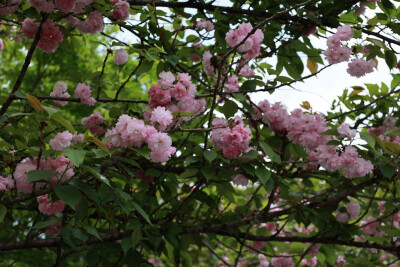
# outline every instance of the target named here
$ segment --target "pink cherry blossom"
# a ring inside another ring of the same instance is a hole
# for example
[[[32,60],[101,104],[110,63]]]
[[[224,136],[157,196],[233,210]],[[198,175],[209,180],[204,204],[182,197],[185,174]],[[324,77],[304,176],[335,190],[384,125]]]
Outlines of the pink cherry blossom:
[[[38,29],[40,24],[34,19],[25,19],[23,22],[21,31],[23,36],[27,37],[25,38],[33,39]]]
[[[55,97],[62,97],[69,98],[70,96],[68,92],[66,92],[67,90],[67,85],[63,82],[60,81],[55,84],[56,89],[51,92],[50,95],[50,96]],[[69,102],[67,101],[53,100],[54,103],[64,106]]]
[[[98,11],[93,11],[85,21],[81,21],[77,22],[76,27],[77,29],[83,33],[85,33],[96,34],[102,31],[104,25],[103,22],[103,15]]]
[[[58,27],[55,27],[52,20],[48,20],[42,24],[42,30],[40,35],[40,39],[38,43],[37,47],[43,51],[49,53],[54,53],[57,48],[59,43],[63,41],[63,36],[61,32]]]
[[[50,13],[54,10],[55,6],[53,2],[54,1],[40,0],[28,0],[28,3],[32,5],[34,7],[41,11],[41,12]]]
[[[5,191],[13,189],[15,187],[15,183],[11,175],[6,176],[8,177],[4,177],[0,176],[0,191]]]
[[[81,103],[89,105],[92,105],[97,102],[96,101],[93,97],[89,96],[91,95],[91,91],[90,86],[83,83],[79,83],[74,91],[74,92],[81,101]]]
[[[47,194],[45,195],[44,195],[37,197],[37,200],[39,204],[38,208],[40,212],[44,213],[42,214],[51,215],[56,213],[60,213],[63,211],[64,207],[64,202],[60,200],[50,203],[50,199],[49,199]]]
[[[66,148],[70,146],[73,136],[69,131],[63,131],[65,132],[58,133],[54,138],[49,141],[49,143],[53,150],[57,151],[61,151]]]
[[[373,72],[373,68],[374,68],[376,64],[375,64],[374,60],[371,60],[367,61],[363,59],[360,59],[356,58],[352,60],[348,65],[347,71],[351,76],[358,77],[358,78],[364,76],[365,74]]]
[[[172,113],[168,110],[165,109],[165,107],[157,107],[152,112],[150,120],[153,125],[157,125],[159,130],[163,131],[172,123],[173,119]]]
[[[196,27],[200,29],[207,29],[207,31],[211,31],[214,30],[214,24],[209,20],[201,20],[199,21],[195,21],[194,20],[193,25]]]
[[[123,49],[120,49],[115,52],[115,54],[114,63],[118,65],[123,65],[128,61],[129,57],[129,55],[127,51]]]
[[[66,13],[70,12],[74,10],[76,4],[76,0],[56,0],[55,3],[55,7],[61,11],[65,13]]]
[[[342,123],[338,129],[338,133],[339,133],[341,137],[345,137],[346,136],[350,138],[354,138],[356,135],[356,130],[352,130],[349,128],[349,124],[345,123]]]
[[[207,76],[212,77],[213,77],[217,74],[215,74],[215,69],[211,62],[212,55],[211,55],[210,51],[205,51],[202,58],[202,63],[204,67],[204,70]]]
[[[22,0],[9,0],[5,3],[7,4],[0,4],[0,15],[6,16],[11,14],[17,10],[21,1]]]
[[[112,1],[115,5],[112,10],[110,16],[116,20],[123,21],[127,20],[129,17],[129,11],[130,5],[128,2],[121,0],[114,0]]]
[[[249,182],[249,179],[247,177],[242,174],[236,174],[232,176],[232,181],[235,185],[240,186],[247,186]]]

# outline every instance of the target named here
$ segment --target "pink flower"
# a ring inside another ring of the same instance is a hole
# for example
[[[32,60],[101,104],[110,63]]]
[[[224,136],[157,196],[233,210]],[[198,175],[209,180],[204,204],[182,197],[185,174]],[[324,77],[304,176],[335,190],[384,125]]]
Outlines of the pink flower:
[[[66,148],[70,146],[73,136],[69,131],[63,131],[65,132],[58,133],[54,138],[49,141],[49,143],[53,150],[57,151],[61,151]]]
[[[79,135],[73,135],[73,137],[71,141],[73,143],[79,143],[83,142],[83,135],[81,134],[77,134]]]
[[[247,77],[255,75],[255,73],[253,69],[247,65],[243,66],[240,70],[239,75],[246,77]]]
[[[171,100],[171,95],[169,90],[164,90],[159,87],[161,86],[155,85],[153,84],[150,89],[149,88],[148,94],[150,98],[149,105],[150,108],[155,108],[159,106],[167,106],[170,104]]]
[[[112,2],[115,4],[110,15],[110,16],[116,20],[118,20],[123,21],[128,19],[129,17],[129,11],[130,5],[128,2],[120,0],[113,0]]]
[[[242,52],[248,52],[243,56],[247,60],[252,59],[258,56],[260,49],[260,45],[264,38],[264,35],[261,30],[257,29],[254,34],[250,35],[242,45],[237,49]],[[230,30],[226,35],[225,39],[229,46],[234,47],[243,41],[253,28],[250,23],[243,23],[235,30]]]
[[[160,152],[161,151],[152,151],[150,154],[150,159],[151,159],[156,162],[164,162],[168,161],[169,157],[175,153],[176,152],[176,148],[171,146],[169,150]]]
[[[4,44],[2,39],[0,37],[0,51],[4,49]]]
[[[40,49],[45,52],[52,53],[57,49],[59,43],[63,41],[63,36],[61,32],[58,27],[55,27],[52,20],[48,20],[42,24],[42,30],[40,35],[40,39],[37,46]]]
[[[367,61],[363,59],[354,58],[348,65],[348,67],[347,71],[351,76],[358,77],[358,78],[364,76],[365,74],[373,72],[373,68],[375,67],[375,62],[372,60]]]
[[[345,137],[346,136],[350,138],[354,138],[356,135],[356,130],[352,130],[350,129],[348,124],[346,123],[342,123],[338,129],[338,133],[339,133],[341,137]]]
[[[84,13],[85,11],[85,7],[91,4],[92,4],[93,0],[82,0],[78,2],[77,1],[75,7],[73,11],[73,12],[77,14]]]
[[[88,117],[83,118],[82,120],[82,124],[85,128],[90,129],[95,127],[102,123],[103,123],[104,118],[97,110],[96,112]]]
[[[122,49],[120,49],[115,52],[115,54],[114,63],[118,65],[123,65],[128,61],[129,57],[129,56],[126,50]]]
[[[169,151],[170,148],[172,144],[172,141],[170,137],[165,133],[154,133],[149,137],[147,142],[150,149],[155,152],[162,152]]]
[[[352,202],[350,202],[347,206],[346,208],[350,216],[350,220],[352,220],[359,216],[360,212],[360,205],[356,203]]]
[[[210,31],[214,30],[214,24],[209,20],[199,20],[201,21],[197,21],[193,22],[193,25],[198,28],[203,29],[207,29],[207,31]]]
[[[40,0],[28,0],[28,3],[42,12],[46,13],[50,13],[54,10],[55,6],[53,2],[54,1]]]
[[[271,259],[271,263],[272,267],[294,267],[294,264],[292,259],[289,254],[285,252],[286,253],[281,253],[280,256],[286,256],[284,257],[274,257]]]
[[[54,221],[54,223],[49,226],[46,230],[45,233],[50,236],[55,237],[59,235],[60,235],[61,225],[57,220],[57,219],[53,217],[49,219],[52,221]]]
[[[170,92],[171,96],[177,100],[179,100],[183,98],[188,95],[188,93],[184,85],[180,82],[179,82],[175,85],[176,86],[172,88]]]
[[[93,97],[89,96],[91,95],[91,91],[90,86],[87,85],[83,83],[79,83],[74,91],[74,92],[81,101],[81,103],[89,105],[92,105],[97,102],[96,101]]]
[[[361,222],[360,227],[361,225],[361,230],[363,231],[365,235],[376,235],[378,232],[377,225],[378,227],[380,223],[374,217],[370,216],[366,219],[367,220]]]
[[[239,86],[238,77],[236,75],[232,75],[228,80],[228,83],[225,84],[225,88],[226,88],[228,92],[237,92],[239,90]]]
[[[50,94],[50,96],[55,97],[62,97],[69,98],[70,96],[68,92],[66,92],[67,90],[67,85],[63,82],[59,82],[61,81],[57,82],[55,86],[56,88],[56,90],[52,91]],[[69,102],[67,101],[53,100],[54,103],[64,106]]]
[[[64,207],[64,202],[60,200],[50,203],[48,202],[50,201],[47,194],[45,195],[44,195],[37,197],[37,200],[39,204],[38,208],[40,212],[44,213],[42,214],[51,215],[56,213],[60,213],[63,211]]]
[[[346,265],[347,262],[346,261],[342,255],[339,255],[336,262],[339,266],[342,266]]]
[[[0,15],[7,16],[5,15],[9,15],[17,10],[19,6],[20,0],[9,0],[5,3],[7,4],[0,4]]]
[[[172,123],[173,119],[172,113],[168,110],[165,109],[165,107],[158,107],[153,110],[150,120],[153,125],[154,125],[158,124],[159,130],[163,131]]]
[[[76,27],[77,29],[83,33],[97,34],[98,33],[102,31],[103,27],[103,18],[102,14],[98,11],[93,11],[85,21],[81,21],[77,22]]]
[[[6,191],[14,188],[14,180],[13,180],[11,175],[8,175],[8,176],[4,178],[5,177],[0,176],[0,191]]]
[[[243,174],[236,174],[232,176],[232,181],[235,185],[240,186],[247,186],[249,181],[248,177],[247,179]]]
[[[215,69],[212,64],[211,61],[212,56],[210,52],[209,51],[205,51],[203,55],[203,59],[202,61],[206,75],[210,77],[214,77],[215,75]]]
[[[71,12],[75,7],[76,3],[76,1],[74,0],[56,0],[55,3],[56,8],[65,13]]]
[[[354,37],[354,33],[352,29],[349,25],[342,25],[344,26],[339,26],[335,35],[338,35],[341,41],[347,41]]]
[[[162,80],[158,80],[158,84],[164,89],[170,89],[172,87],[175,80],[175,76],[170,72],[168,72],[162,71],[159,75],[159,76],[161,79]]]
[[[20,163],[18,163],[16,167],[13,175],[16,183],[17,191],[20,192],[27,193],[31,193],[33,190],[33,183],[28,183],[26,182],[28,177],[27,176],[28,172],[32,171],[37,169],[37,160],[32,161],[32,160],[28,158],[24,158]],[[42,187],[45,183],[36,183],[36,188]],[[41,161],[42,164],[45,161]]]
[[[21,31],[23,36],[27,37],[25,38],[33,39],[38,29],[40,24],[34,19],[25,19],[23,22]]]

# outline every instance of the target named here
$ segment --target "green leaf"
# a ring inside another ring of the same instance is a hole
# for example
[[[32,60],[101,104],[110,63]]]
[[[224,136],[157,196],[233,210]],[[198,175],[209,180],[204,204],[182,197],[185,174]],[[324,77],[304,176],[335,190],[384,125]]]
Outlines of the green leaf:
[[[256,88],[257,84],[257,80],[248,80],[244,82],[240,88],[240,90],[245,91],[254,91]]]
[[[188,169],[187,169],[182,173],[179,175],[180,180],[181,179],[192,177],[198,173],[198,169],[190,168]]]
[[[394,175],[395,171],[395,169],[389,165],[385,165],[380,167],[380,170],[384,176],[390,179]]]
[[[102,239],[96,229],[90,226],[83,226],[83,227],[86,231],[88,233],[96,237],[97,238],[102,241]]]
[[[98,204],[100,204],[100,199],[98,195],[90,185],[83,182],[82,180],[78,179],[73,179],[69,181],[70,186],[71,185],[74,186],[84,193],[88,198],[94,201]]]
[[[271,177],[271,172],[264,167],[262,166],[257,166],[259,167],[255,170],[255,174],[264,186],[266,185],[268,181]]]
[[[150,149],[148,147],[142,148],[138,148],[130,147],[130,149],[131,149],[148,160],[150,160]]]
[[[109,180],[104,176],[100,173],[100,169],[98,167],[94,167],[86,166],[85,165],[81,167],[84,169],[85,169],[95,176],[96,178],[110,187],[111,187]]]
[[[395,68],[397,63],[397,58],[393,51],[389,49],[385,51],[385,60],[387,64],[390,69]]]
[[[150,219],[145,211],[141,208],[139,204],[138,204],[133,201],[131,201],[131,203],[135,210],[138,211],[141,216],[151,225],[153,224],[151,222]]]
[[[140,229],[136,229],[132,232],[131,239],[132,243],[132,247],[135,248],[139,243],[142,239],[142,231]]]
[[[55,223],[56,222],[52,220],[50,221],[45,221],[39,222],[32,226],[32,229],[41,229],[46,228],[51,225]]]
[[[86,151],[82,149],[77,149],[67,148],[63,150],[64,153],[75,166],[78,167],[83,163],[85,157]]]
[[[2,204],[0,204],[0,224],[4,219],[5,217],[7,212],[7,208]]]
[[[275,153],[269,145],[264,142],[259,142],[260,145],[265,154],[271,159],[271,161],[275,162],[279,164],[281,164],[281,160],[278,154]]]
[[[375,146],[376,141],[375,140],[370,134],[363,132],[361,132],[360,135],[361,138],[366,141],[368,145],[372,148],[376,147]]]
[[[75,130],[71,123],[62,117],[59,113],[56,113],[51,116],[50,115],[50,120],[51,119],[57,122],[63,126],[72,133],[75,134]]]
[[[230,118],[231,117],[237,112],[238,108],[237,104],[234,102],[230,100],[226,100],[223,106],[218,108],[220,109],[219,110],[225,115],[226,119]]]
[[[75,207],[81,198],[81,194],[77,188],[71,185],[57,185],[54,189],[54,191],[59,199],[68,204],[71,208],[75,210]]]
[[[215,168],[212,166],[207,166],[201,169],[201,173],[204,175],[207,180],[209,180],[215,177]]]
[[[205,153],[203,154],[206,159],[211,163],[213,160],[217,158],[217,153],[215,151],[211,150],[207,150],[203,152]]]
[[[34,170],[28,172],[28,176],[27,183],[40,181],[44,180],[48,180],[48,179],[57,175],[58,175],[58,172],[54,172],[49,170]]]

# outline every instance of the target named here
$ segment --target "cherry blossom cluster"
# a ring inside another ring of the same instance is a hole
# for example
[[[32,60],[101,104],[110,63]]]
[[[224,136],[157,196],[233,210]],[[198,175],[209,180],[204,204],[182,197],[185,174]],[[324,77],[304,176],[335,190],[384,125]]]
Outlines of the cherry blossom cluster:
[[[53,53],[58,47],[59,43],[63,41],[63,36],[61,32],[58,27],[54,26],[53,20],[48,20],[42,24],[42,30],[41,28],[40,38],[37,47],[43,51],[49,53]],[[29,39],[33,39],[38,31],[40,24],[33,19],[25,19],[23,23],[22,30],[21,29],[22,35]]]
[[[74,174],[74,167],[73,163],[69,161],[69,159],[63,156],[59,156],[54,159],[48,158],[45,160],[40,158],[39,165],[39,170],[50,170],[54,172],[59,172],[56,176],[50,178],[50,184],[53,186],[60,182],[61,183],[71,179]],[[33,187],[34,183],[27,183],[28,176],[28,172],[32,171],[37,169],[37,156],[32,160],[29,158],[25,158],[19,163],[18,163],[12,176],[16,183],[17,192],[30,193],[33,191]],[[42,182],[39,182],[34,184],[36,189],[42,187],[46,184]]]
[[[107,144],[110,147],[117,147],[126,148],[130,146],[139,147],[141,146],[143,142],[147,144],[151,151],[150,156],[151,159],[156,162],[166,162],[169,158],[172,155],[176,152],[176,148],[172,146],[172,139],[165,133],[159,132],[152,126],[147,125],[141,120],[129,116],[123,113],[119,118],[114,128],[107,130],[104,136],[113,136]]]
[[[71,134],[70,132],[66,130],[66,131],[58,133],[56,135],[53,139],[49,140],[49,144],[52,148],[53,150],[57,151],[61,151],[65,149],[66,148],[70,147],[71,143],[79,143],[83,141],[83,136],[82,134],[76,135]]]
[[[79,83],[74,91],[74,92],[81,101],[81,103],[86,104],[91,106],[95,104],[97,102],[95,98],[90,96],[92,92],[90,86],[83,83]]]
[[[22,0],[9,0],[4,4],[0,4],[0,15],[9,15],[17,10],[21,1]]]
[[[88,117],[84,117],[82,120],[82,125],[89,130],[92,134],[99,135],[103,134],[105,131],[104,127],[100,126],[103,122],[104,121],[104,117],[97,111],[96,112]]]
[[[70,96],[70,95],[67,91],[67,86],[64,82],[60,82],[60,81],[55,84],[56,89],[50,93],[50,96],[55,97],[62,97],[69,98]],[[55,100],[53,102],[62,106],[65,106],[68,102],[69,101],[65,101]]]
[[[354,202],[350,202],[346,207],[344,212],[342,209],[343,208],[339,208],[336,213],[336,220],[343,223],[354,219],[358,217],[360,213],[360,205]]]
[[[271,130],[281,134],[286,133],[289,140],[306,148],[309,155],[309,160],[314,161],[308,165],[313,168],[317,168],[318,164],[329,171],[336,171],[343,168],[343,175],[347,178],[353,178],[362,177],[373,171],[373,166],[371,162],[359,157],[357,151],[354,147],[348,146],[345,148],[344,152],[339,155],[337,146],[326,145],[333,137],[320,134],[328,130],[325,120],[320,114],[313,115],[309,114],[304,114],[300,109],[296,109],[289,115],[280,103],[276,103],[272,105],[266,100],[259,103],[258,106],[253,108],[256,113],[255,119],[262,119],[267,122]],[[337,131],[342,137],[346,136],[352,138],[355,136],[355,131],[350,129],[347,124],[342,124]]]
[[[56,213],[60,213],[63,211],[64,207],[64,202],[60,200],[50,203],[50,198],[49,200],[48,194],[46,194],[38,197],[37,196],[37,201],[39,204],[38,206],[38,210],[42,213],[46,215],[51,215]]]
[[[123,49],[117,49],[115,53],[114,63],[117,65],[123,65],[128,61],[129,57],[129,55],[127,51]]]
[[[160,79],[157,84],[152,85],[148,92],[149,98],[149,105],[146,109],[144,115],[146,121],[151,123],[160,130],[163,131],[173,123],[172,117],[172,113],[185,112],[196,114],[202,111],[206,104],[205,99],[195,99],[194,97],[197,92],[196,86],[191,81],[191,76],[186,73],[179,73],[176,78],[171,72],[161,72],[159,75]],[[187,120],[191,117],[185,116],[180,116],[180,120]]]
[[[280,254],[280,257],[273,257],[271,260],[271,266],[274,267],[292,267],[296,266],[294,265],[292,257],[287,253],[286,252]]]
[[[247,60],[256,58],[259,55],[261,43],[264,38],[263,32],[258,28],[253,34],[249,36],[243,44],[238,47],[238,50],[243,53],[246,52],[243,59]],[[250,33],[254,29],[250,23],[243,23],[239,25],[238,29],[234,30],[230,30],[226,35],[226,41],[230,47],[234,47],[243,41]]]
[[[0,176],[0,191],[7,191],[13,189],[15,186],[14,180],[13,180],[11,175],[6,176],[8,177],[4,177]]]
[[[195,21],[194,20],[193,25],[196,27],[200,29],[207,29],[205,30],[210,31],[214,30],[214,23],[213,25],[212,21],[208,20],[201,20],[199,21]]]
[[[210,140],[212,145],[219,148],[225,157],[229,159],[233,159],[237,158],[241,154],[247,152],[249,148],[250,137],[251,131],[249,127],[244,125],[242,118],[237,116],[234,120],[233,125],[227,127],[228,121],[222,118],[214,118],[211,124],[215,127],[220,127],[222,128],[213,129],[212,134]]]
[[[324,54],[329,63],[332,64],[348,61],[352,52],[351,48],[346,46],[342,45],[342,41],[349,41],[354,35],[352,28],[348,25],[338,26],[336,33],[327,39],[327,43],[328,49],[324,51]],[[374,60],[365,61],[365,59],[355,58],[348,64],[347,72],[352,76],[359,77],[365,76],[365,74],[373,72],[373,69],[376,65]]]
[[[121,21],[124,21],[128,19],[129,17],[129,11],[130,5],[128,2],[121,0],[113,0],[111,1],[115,4],[112,10],[110,15],[113,19]]]

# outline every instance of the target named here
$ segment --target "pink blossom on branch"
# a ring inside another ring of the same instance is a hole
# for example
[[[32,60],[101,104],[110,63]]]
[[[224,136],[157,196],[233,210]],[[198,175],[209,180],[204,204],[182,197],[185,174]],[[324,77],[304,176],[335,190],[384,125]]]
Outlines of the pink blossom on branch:
[[[50,93],[50,96],[55,97],[62,97],[69,98],[70,96],[68,92],[66,92],[67,90],[67,86],[64,82],[60,82],[60,81],[55,84],[56,89]],[[67,101],[53,100],[54,103],[64,106],[69,102]]]
[[[33,39],[38,29],[40,24],[34,19],[25,19],[23,22],[21,31],[23,36],[27,37],[25,38]]]
[[[61,32],[58,27],[55,27],[52,20],[48,20],[42,24],[42,30],[40,34],[40,39],[38,43],[37,47],[43,51],[49,53],[54,53],[57,48],[59,43],[63,41],[63,36]]]
[[[0,15],[6,16],[11,14],[17,10],[21,1],[22,0],[9,0],[4,4],[0,4]]]
[[[58,133],[54,138],[49,141],[49,143],[53,150],[57,151],[61,151],[66,148],[70,146],[73,136],[69,131],[63,131],[65,132]]]
[[[55,3],[55,7],[61,11],[65,13],[66,13],[70,12],[74,10],[76,4],[76,0],[56,0]]]
[[[129,17],[129,11],[130,5],[128,2],[121,0],[112,0],[112,1],[115,5],[112,10],[110,16],[116,20],[123,21],[127,20]]]
[[[81,101],[81,103],[86,104],[91,106],[92,105],[97,102],[94,98],[89,95],[91,95],[91,91],[90,86],[83,83],[79,83],[74,91],[74,92]]]
[[[37,197],[37,201],[39,204],[38,208],[40,212],[47,215],[51,215],[56,213],[60,213],[63,211],[64,207],[64,202],[60,200],[50,203],[50,199],[49,199],[47,194],[45,195],[44,195]]]
[[[128,61],[129,57],[129,55],[127,51],[123,49],[120,49],[115,52],[114,64],[115,63],[117,65],[123,65]]]

